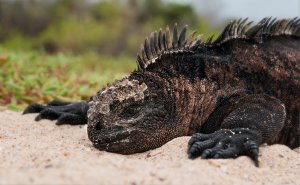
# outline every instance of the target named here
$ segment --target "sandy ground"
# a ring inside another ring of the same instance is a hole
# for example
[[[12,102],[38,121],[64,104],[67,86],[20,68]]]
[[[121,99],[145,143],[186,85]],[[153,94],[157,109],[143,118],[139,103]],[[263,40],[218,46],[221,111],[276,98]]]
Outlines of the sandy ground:
[[[205,160],[199,159],[191,160],[187,159],[186,148],[189,137],[178,138],[157,149],[143,153],[127,156],[99,151],[93,147],[87,137],[85,126],[56,126],[53,122],[45,120],[38,122],[34,122],[35,115],[27,115],[23,116],[17,112],[5,111],[0,113],[0,184],[128,184],[132,185],[145,184],[222,184],[226,185],[251,184],[300,184],[300,148],[292,150],[283,145],[261,146],[260,163],[260,168],[256,168],[250,159],[244,156],[235,159],[219,160]]]

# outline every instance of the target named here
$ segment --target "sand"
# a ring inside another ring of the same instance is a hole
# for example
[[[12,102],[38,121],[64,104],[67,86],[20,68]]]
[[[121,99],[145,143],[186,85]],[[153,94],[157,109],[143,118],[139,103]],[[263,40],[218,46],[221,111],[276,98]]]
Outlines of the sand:
[[[262,146],[259,159],[260,163],[260,168],[255,167],[253,163],[248,157],[242,156],[236,159],[203,160],[201,159],[189,160],[186,153],[187,143],[190,137],[182,137],[173,140],[161,147],[154,150],[138,154],[130,155],[120,155],[97,150],[93,147],[86,134],[86,126],[68,126],[70,125],[57,126],[51,121],[45,120],[38,122],[34,121],[35,114],[22,116],[20,112],[2,111],[0,115],[0,184],[128,184],[132,185],[145,184],[221,184],[225,185],[252,184],[300,184],[300,148],[292,150],[283,145]]]

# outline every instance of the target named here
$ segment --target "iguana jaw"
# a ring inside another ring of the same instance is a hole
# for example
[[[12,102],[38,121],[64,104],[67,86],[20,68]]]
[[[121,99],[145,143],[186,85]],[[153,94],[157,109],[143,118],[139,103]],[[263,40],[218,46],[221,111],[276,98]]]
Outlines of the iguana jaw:
[[[89,138],[93,143],[94,146],[100,150],[110,151],[113,152],[122,153],[123,147],[121,147],[121,145],[125,145],[131,142],[130,136],[131,138],[138,131],[130,129],[120,127],[116,126],[118,127],[110,128],[100,128],[102,129],[96,128],[88,128],[88,134]],[[97,127],[98,123],[92,124],[92,123],[87,126],[89,127],[93,127],[91,126]]]

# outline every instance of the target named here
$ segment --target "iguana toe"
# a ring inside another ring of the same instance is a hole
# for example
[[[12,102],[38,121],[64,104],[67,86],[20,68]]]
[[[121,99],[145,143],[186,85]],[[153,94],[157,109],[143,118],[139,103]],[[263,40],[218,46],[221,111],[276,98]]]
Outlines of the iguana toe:
[[[28,106],[27,106],[25,110],[24,109],[23,114],[36,113],[38,113],[42,111],[45,107],[44,105],[40,104],[33,104]]]

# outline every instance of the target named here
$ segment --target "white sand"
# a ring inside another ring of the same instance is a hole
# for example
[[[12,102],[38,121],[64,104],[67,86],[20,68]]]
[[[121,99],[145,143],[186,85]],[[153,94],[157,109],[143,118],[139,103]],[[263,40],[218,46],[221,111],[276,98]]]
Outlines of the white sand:
[[[27,115],[23,116],[17,112],[5,111],[0,113],[0,184],[96,184],[188,184],[222,184],[226,185],[241,184],[300,184],[300,148],[292,150],[285,146],[281,145],[265,146],[261,147],[260,159],[260,168],[256,168],[251,160],[247,157],[243,156],[236,159],[218,160],[205,160],[199,159],[191,160],[187,159],[186,148],[189,137],[178,138],[157,149],[143,153],[128,156],[99,151],[93,147],[87,137],[85,126],[56,126],[53,122],[45,120],[38,122],[34,122],[35,115]]]

